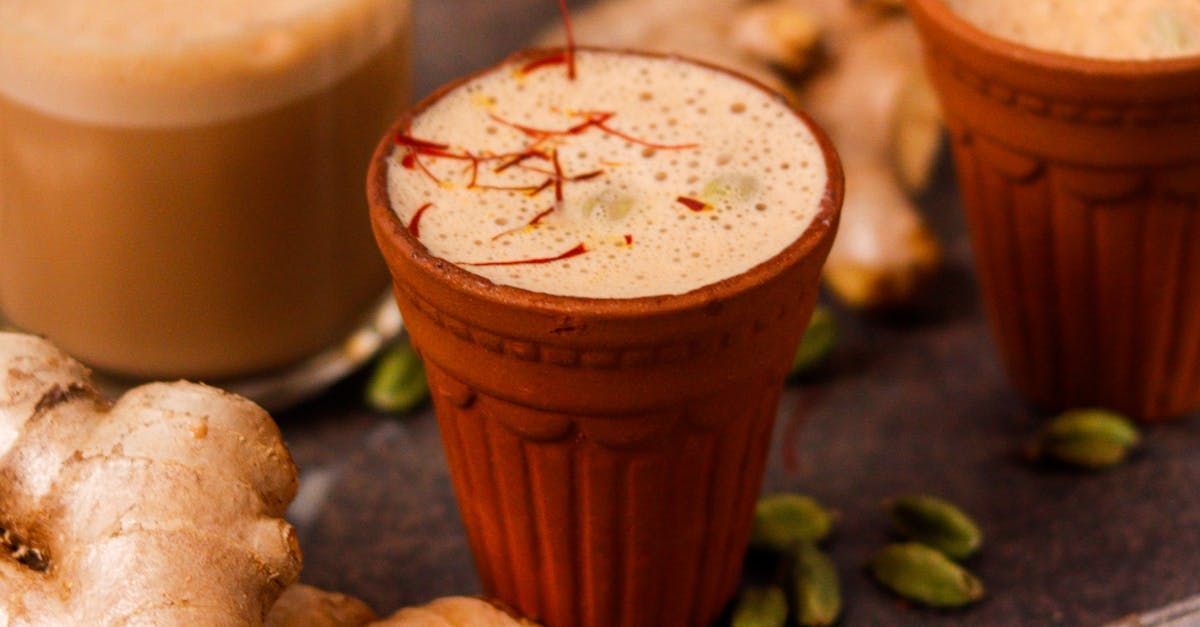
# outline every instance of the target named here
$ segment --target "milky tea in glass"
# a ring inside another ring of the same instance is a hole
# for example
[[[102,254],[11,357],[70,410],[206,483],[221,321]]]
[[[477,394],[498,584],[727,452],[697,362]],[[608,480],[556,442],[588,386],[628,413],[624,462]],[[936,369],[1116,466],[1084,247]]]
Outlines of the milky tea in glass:
[[[362,215],[361,176],[375,140],[407,99],[409,0],[218,0],[170,4],[148,0],[6,0],[0,3],[0,316],[17,328],[45,335],[92,366],[122,377],[185,377],[219,381],[279,369],[323,350],[350,334],[383,293],[387,274],[372,249],[369,225]]]

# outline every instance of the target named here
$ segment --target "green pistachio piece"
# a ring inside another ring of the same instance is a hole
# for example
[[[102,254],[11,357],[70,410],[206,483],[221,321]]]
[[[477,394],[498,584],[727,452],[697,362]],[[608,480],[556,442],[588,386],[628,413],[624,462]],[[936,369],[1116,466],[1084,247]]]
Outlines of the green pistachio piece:
[[[612,188],[608,188],[587,198],[582,204],[580,210],[581,216],[585,221],[612,222],[618,222],[622,220],[628,215],[635,205],[635,197],[629,194]]]
[[[969,572],[938,551],[923,544],[912,542],[889,545],[877,553],[871,561],[869,567],[872,574],[878,582],[902,597],[930,607],[941,608],[952,608],[965,606],[980,600],[985,594],[982,582]]]
[[[794,548],[793,582],[795,598],[796,624],[805,627],[821,627],[834,624],[841,612],[842,601],[837,570],[831,559],[811,542],[802,542]]]
[[[405,338],[387,350],[380,358],[367,384],[366,397],[367,404],[378,411],[393,412],[406,412],[412,410],[426,400],[429,395],[424,366],[419,356]]]
[[[940,551],[952,559],[961,560],[972,556],[982,545],[983,535],[976,523],[958,507],[942,499],[925,495],[906,495],[889,500],[885,505],[895,531],[901,536],[924,544]]]
[[[834,350],[837,340],[837,330],[836,321],[831,310],[819,304],[814,310],[794,358],[792,367],[789,373],[791,377],[802,375],[811,371],[825,361]]]
[[[1097,470],[1114,466],[1124,461],[1130,451],[1140,443],[1141,436],[1136,426],[1127,418],[1117,413],[1101,409],[1080,409],[1063,413],[1046,424],[1037,434],[1028,447],[1030,458],[1037,460],[1051,459],[1068,465],[1091,470]]]
[[[760,499],[756,506],[751,541],[752,545],[782,553],[792,550],[799,542],[818,542],[827,537],[832,529],[835,516],[811,497],[802,495],[781,493],[767,496]]]
[[[785,625],[788,613],[787,601],[783,592],[777,586],[768,587],[753,587],[745,589],[739,597],[732,616],[731,627],[781,627]]]
[[[706,184],[701,193],[702,199],[711,204],[733,204],[746,201],[756,193],[759,187],[759,182],[757,178],[751,175],[742,173],[726,173],[718,176]]]

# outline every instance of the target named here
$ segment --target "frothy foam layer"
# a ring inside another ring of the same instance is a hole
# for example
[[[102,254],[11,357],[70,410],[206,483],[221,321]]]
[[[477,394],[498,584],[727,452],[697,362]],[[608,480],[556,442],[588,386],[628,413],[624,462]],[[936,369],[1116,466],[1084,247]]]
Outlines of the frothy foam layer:
[[[31,108],[79,121],[116,126],[174,126],[212,123],[265,110],[315,93],[351,72],[408,26],[408,0],[17,0],[0,0],[0,93]]]
[[[1200,3],[1195,0],[945,0],[953,10],[983,30],[1032,47],[1095,58],[1139,60],[1185,56],[1200,54]]]
[[[603,298],[626,298],[684,293],[746,271],[778,254],[803,234],[819,210],[828,177],[823,153],[810,128],[778,98],[729,74],[683,61],[611,52],[582,51],[577,55],[578,79],[571,83],[561,63],[523,73],[523,62],[510,63],[452,90],[419,115],[392,155],[388,171],[391,201],[399,217],[432,252],[496,283],[549,294]]]

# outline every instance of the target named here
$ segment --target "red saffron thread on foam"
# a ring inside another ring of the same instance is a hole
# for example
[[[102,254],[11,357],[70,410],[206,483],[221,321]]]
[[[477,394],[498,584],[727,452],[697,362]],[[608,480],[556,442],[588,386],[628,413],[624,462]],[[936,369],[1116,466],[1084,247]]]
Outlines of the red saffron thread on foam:
[[[565,0],[559,0],[558,4],[564,25],[567,43],[565,49],[532,60],[521,67],[519,71],[520,75],[526,75],[542,68],[566,63],[568,78],[573,81],[576,77],[575,51],[576,47],[572,21]]]
[[[435,183],[439,187],[443,185],[442,180],[438,177],[419,159],[418,155],[419,153],[414,150],[410,149],[411,162]]]
[[[552,186],[555,190],[555,205],[537,214],[526,225],[495,235],[492,240],[535,225],[562,206],[564,182],[587,181],[604,175],[605,171],[600,169],[577,175],[565,176],[556,149],[547,154],[539,145],[551,138],[582,134],[592,128],[620,139],[652,149],[677,150],[696,148],[699,144],[658,144],[634,136],[607,125],[616,113],[600,111],[577,112],[585,118],[582,122],[563,129],[543,129],[514,123],[489,113],[492,119],[534,139],[522,152],[497,155],[476,155],[465,149],[460,153],[452,151],[449,145],[413,137],[404,130],[396,134],[396,143],[409,148],[401,163],[407,169],[419,169],[439,186],[443,183],[420,159],[420,155],[469,161],[470,177],[468,189],[518,191],[534,196]],[[565,49],[530,61],[520,68],[520,73],[527,74],[540,68],[565,63],[570,81],[576,79],[576,47],[572,22],[565,0],[558,1],[565,28],[567,44]],[[492,172],[498,173],[515,166],[545,174],[549,177],[537,186],[517,186],[479,185],[478,180],[480,162],[501,160]],[[571,249],[554,257],[507,261],[465,263],[460,265],[481,266],[498,266],[549,263],[584,254],[589,251],[583,242]],[[416,237],[419,233],[419,220],[433,204],[428,202],[415,212],[408,228]],[[694,212],[712,208],[695,199],[679,196],[678,201]],[[553,172],[522,165],[525,161],[535,158],[550,162],[553,166]],[[634,236],[627,234],[623,236],[626,245],[632,245]],[[618,164],[603,163],[610,167]]]
[[[563,180],[564,178],[557,150],[552,152],[552,161],[554,168],[554,185],[555,191],[556,207],[560,206],[564,199],[563,186]]]
[[[522,66],[518,72],[522,75],[526,75],[544,67],[565,63],[568,61],[567,56],[565,52],[557,52],[534,59]]]
[[[535,215],[530,221],[523,225],[504,231],[493,236],[490,240],[494,241],[502,237],[513,234],[517,232],[522,231],[530,227],[534,227],[540,224],[541,220],[555,211],[555,207],[553,206]]]
[[[447,144],[443,144],[425,140],[418,139],[409,135],[405,132],[401,131],[396,134],[395,139],[395,143],[416,149],[446,150],[450,147]]]
[[[694,212],[701,212],[712,208],[711,206],[704,202],[693,198],[683,196],[678,196],[676,202],[683,205],[690,210]]]
[[[604,175],[606,170],[600,169],[577,175],[563,175],[562,180],[568,182],[580,182],[590,180]],[[546,175],[552,178],[559,176],[556,173],[536,167],[521,165],[521,169]]]
[[[609,113],[598,113],[588,114],[587,120],[563,129],[544,129],[516,123],[501,117],[493,113],[489,113],[489,117],[494,121],[512,128],[526,135],[538,140],[535,144],[551,137],[561,137],[581,134],[589,128],[606,121],[615,114]]]
[[[542,151],[532,147],[525,151],[511,155],[506,155],[498,158],[507,159],[492,170],[495,173],[499,173],[511,167],[522,164],[526,160],[534,158],[545,160],[549,160],[549,155]]]
[[[566,57],[568,68],[568,78],[573,81],[576,77],[575,52],[576,48],[572,22],[570,16],[565,0],[559,0],[558,4],[564,24],[567,42],[566,52]]]
[[[477,267],[488,266],[505,266],[520,265],[545,264],[567,259],[584,254],[589,251],[585,244],[581,242],[573,248],[561,254],[551,257],[504,261],[482,262],[459,262],[458,265],[477,266]]]
[[[695,143],[681,144],[659,144],[643,140],[608,126],[605,121],[599,121],[594,125],[604,132],[630,142],[654,149],[671,150],[681,150],[697,148],[699,145]]]
[[[475,189],[494,191],[503,191],[520,192],[532,197],[550,187],[553,179],[547,178],[544,182],[538,185],[513,186],[491,185],[483,184],[474,186]]]
[[[404,131],[396,132],[394,139],[396,144],[406,147],[409,152],[402,158],[401,165],[408,169],[418,169],[438,185],[442,185],[442,180],[429,169],[420,158],[420,155],[469,161],[472,173],[471,185],[474,184],[480,158],[467,151],[457,153],[450,151],[448,145],[427,140],[415,138]]]
[[[400,131],[395,138],[395,143],[404,146],[417,153],[431,156],[462,160],[476,161],[480,159],[468,151],[457,153],[450,151],[448,145],[415,138]]]
[[[661,144],[642,139],[610,126],[607,122],[617,115],[613,112],[591,111],[577,114],[587,117],[584,121],[563,129],[547,129],[534,127],[510,121],[494,114],[488,114],[494,121],[512,128],[526,135],[537,139],[537,143],[553,137],[562,137],[582,134],[591,128],[595,128],[603,132],[629,142],[653,149],[670,150],[682,150],[696,148],[700,145],[696,143],[674,144]]]
[[[433,206],[432,203],[426,203],[417,209],[410,221],[407,228],[413,237],[419,238],[419,223],[424,214],[429,208]]]

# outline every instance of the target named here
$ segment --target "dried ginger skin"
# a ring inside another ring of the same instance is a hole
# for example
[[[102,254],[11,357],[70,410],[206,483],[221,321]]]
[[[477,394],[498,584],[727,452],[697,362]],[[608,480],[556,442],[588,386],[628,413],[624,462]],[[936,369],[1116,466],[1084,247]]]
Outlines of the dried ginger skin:
[[[848,183],[839,232],[824,270],[827,283],[843,302],[860,310],[900,308],[910,305],[936,276],[943,259],[941,247],[901,184],[905,178],[914,181],[914,192],[928,179],[941,141],[936,111],[929,115],[923,107],[913,107],[907,99],[927,96],[914,88],[921,71],[919,42],[908,20],[894,19],[876,23],[858,33],[855,46],[846,48],[833,69],[807,84],[801,98],[817,121],[832,135],[841,156]],[[904,177],[897,176],[895,159],[905,153]],[[895,146],[892,140],[918,141],[920,145]]]
[[[730,29],[730,37],[737,47],[753,57],[768,62],[773,66],[793,76],[797,76],[808,70],[815,62],[818,54],[824,27],[814,12],[787,0],[775,0],[749,5],[739,11]]]
[[[455,596],[441,598],[422,606],[402,608],[389,617],[375,620],[375,615],[367,605],[354,597],[301,584],[293,584],[284,592],[267,617],[266,627],[537,627],[536,623],[516,617],[506,609],[487,600],[473,597]]]
[[[41,338],[0,332],[0,524],[46,554],[50,568],[40,573],[6,556],[0,558],[0,625],[258,625],[284,587],[298,578],[300,555],[293,529],[281,518],[297,487],[295,467],[272,420],[261,408],[242,398],[206,386],[182,382],[149,384],[130,391],[110,408],[90,384],[89,371]]]
[[[360,600],[341,593],[325,591],[308,585],[297,583],[288,587],[276,602],[267,617],[264,627],[361,627],[369,624],[377,617],[370,607]]]
[[[515,617],[507,611],[483,599],[462,596],[441,598],[423,606],[402,609],[386,619],[370,624],[370,627],[536,627],[535,623]]]

